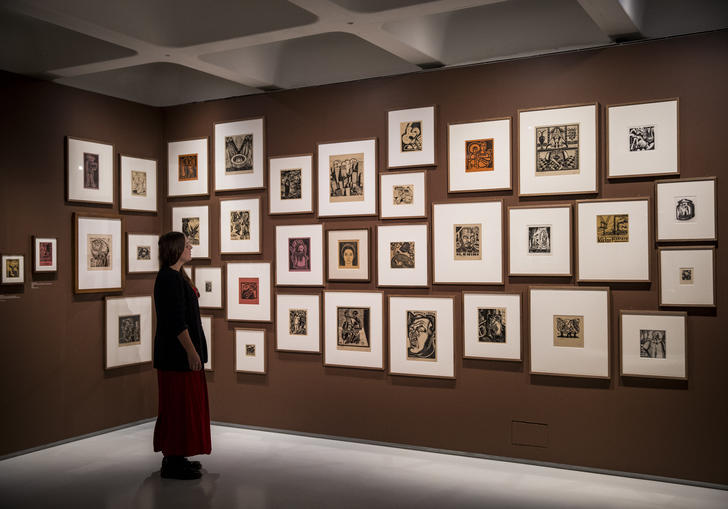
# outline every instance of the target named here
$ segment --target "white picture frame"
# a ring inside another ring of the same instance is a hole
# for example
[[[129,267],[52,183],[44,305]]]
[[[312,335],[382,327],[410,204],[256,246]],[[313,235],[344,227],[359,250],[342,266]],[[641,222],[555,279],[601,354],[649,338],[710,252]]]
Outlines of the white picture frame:
[[[220,254],[260,254],[262,250],[262,222],[260,197],[242,199],[220,199]]]
[[[380,173],[380,218],[387,219],[425,218],[427,214],[426,204],[428,203],[426,180],[426,175],[424,171],[409,171],[405,172],[398,172]]]
[[[127,273],[155,273],[159,271],[159,249],[158,244],[160,235],[154,234],[127,233],[126,241],[127,247]]]
[[[377,225],[377,287],[428,287],[430,281],[429,272],[429,230],[428,223],[420,224]]]
[[[359,140],[317,144],[318,196],[318,217],[357,216],[377,215],[377,138]],[[344,175],[352,172],[351,179]],[[351,169],[342,171],[341,166]]]
[[[526,206],[508,207],[509,255],[509,276],[573,276],[572,263],[572,204],[560,204],[558,205]]]
[[[24,263],[25,259],[25,255],[16,255],[10,254],[1,256],[2,264],[2,274],[0,278],[0,283],[4,285],[10,285],[23,284],[25,280],[25,267]]]
[[[387,111],[387,169],[429,166],[436,166],[436,146],[437,130],[436,121],[437,105],[422,107]]]
[[[716,251],[714,247],[699,247],[664,247],[658,249],[659,271],[659,306],[664,307],[715,307],[717,302],[717,287],[715,279],[715,255]]]
[[[266,331],[263,329],[249,329],[235,328],[235,372],[267,375]]]
[[[210,259],[210,253],[209,207],[205,205],[199,206],[192,206],[172,207],[172,230],[184,233],[193,245],[191,251],[193,259]]]
[[[222,267],[200,266],[194,267],[194,283],[199,293],[198,304],[200,308],[211,309],[223,309],[223,294],[224,296]]]
[[[215,191],[222,191],[250,189],[263,189],[265,185],[264,175],[265,153],[265,124],[264,117],[258,117],[225,122],[214,123],[214,157]],[[235,145],[230,154],[227,153],[228,140]],[[252,147],[252,157],[249,155]]]
[[[32,236],[33,254],[33,272],[40,273],[56,272],[58,270],[57,251],[57,238]],[[3,271],[5,266],[3,265]]]
[[[470,359],[482,359],[502,361],[522,361],[522,335],[521,331],[522,317],[521,313],[522,303],[522,294],[513,294],[474,292],[463,291],[463,335],[464,343],[463,358]]]
[[[198,196],[209,196],[208,147],[208,137],[167,142],[168,162],[168,176],[167,197]]]
[[[688,242],[717,241],[717,177],[705,177],[701,178],[655,181],[656,209],[656,242],[672,241],[677,242]]]
[[[105,357],[104,369],[108,370],[125,366],[145,364],[152,362],[152,332],[153,328],[152,309],[152,296],[140,296],[136,297],[105,297]]]
[[[643,377],[682,380],[687,380],[687,312],[620,310],[620,350],[621,354],[620,373],[622,377]]]
[[[228,320],[259,322],[272,322],[272,307],[271,266],[270,262],[228,262],[225,267],[226,279],[226,311]]]
[[[323,226],[319,224],[312,224],[308,225],[276,225],[276,286],[323,286],[324,261],[323,238]]]
[[[339,282],[369,282],[371,278],[372,263],[370,254],[371,232],[370,228],[361,228],[357,229],[330,229],[326,231],[326,240],[327,280]]]
[[[129,211],[157,213],[157,193],[158,181],[157,160],[141,158],[120,154],[120,211]]]
[[[121,216],[74,213],[74,293],[114,292],[124,290],[124,263],[125,254],[124,247],[124,220]]]
[[[114,146],[102,142],[66,136],[66,201],[73,202],[114,205]]]
[[[333,291],[324,291],[324,338],[323,361],[324,366],[384,370],[384,351],[383,292]],[[355,325],[344,330],[344,323],[349,320],[354,321]],[[362,316],[354,315],[353,311],[362,312]],[[337,326],[341,315],[341,327]],[[355,319],[360,320],[357,326]],[[369,324],[368,330],[365,323]]]
[[[321,294],[288,294],[276,293],[276,351],[287,352],[313,353],[317,354],[321,353]]]
[[[512,171],[511,167],[512,153],[512,119],[511,116],[470,122],[452,123],[448,124],[448,193],[480,191],[512,190]]]
[[[208,351],[208,361],[203,365],[203,369],[210,372],[214,371],[214,365],[213,358],[214,358],[213,322],[214,316],[210,315],[200,315],[203,332],[205,335]]]
[[[268,202],[269,208],[268,215],[297,214],[304,214],[313,213],[313,154],[304,154],[302,155],[269,157],[268,162],[269,183],[268,188],[269,198]]]

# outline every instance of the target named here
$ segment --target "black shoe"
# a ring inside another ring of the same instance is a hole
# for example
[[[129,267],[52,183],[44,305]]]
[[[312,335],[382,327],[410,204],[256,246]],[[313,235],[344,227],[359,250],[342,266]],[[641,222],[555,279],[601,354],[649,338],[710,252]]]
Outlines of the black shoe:
[[[188,458],[183,458],[183,460],[187,466],[195,470],[199,471],[202,467],[201,463],[198,461],[192,460],[186,459]]]
[[[185,463],[184,458],[179,458],[165,457],[162,462],[161,477],[167,479],[190,480],[199,479],[202,475],[200,471],[191,467]]]

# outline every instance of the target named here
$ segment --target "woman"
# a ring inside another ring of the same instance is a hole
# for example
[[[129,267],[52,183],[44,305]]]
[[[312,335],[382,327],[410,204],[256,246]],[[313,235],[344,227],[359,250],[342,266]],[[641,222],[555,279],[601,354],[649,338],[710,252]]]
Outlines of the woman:
[[[154,452],[162,451],[164,455],[161,472],[162,478],[185,479],[197,479],[201,477],[200,462],[190,461],[185,457],[211,453],[210,424],[206,379],[202,366],[207,360],[207,345],[200,318],[197,289],[181,267],[191,260],[191,244],[181,232],[168,232],[159,238],[159,250],[160,268],[154,285],[154,296],[157,324],[154,347],[154,367],[158,370],[159,408],[154,434]]]

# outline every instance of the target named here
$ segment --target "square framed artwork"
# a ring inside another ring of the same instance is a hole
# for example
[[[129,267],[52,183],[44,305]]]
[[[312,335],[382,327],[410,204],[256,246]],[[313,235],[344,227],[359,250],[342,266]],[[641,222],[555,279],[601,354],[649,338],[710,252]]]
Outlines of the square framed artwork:
[[[428,202],[425,172],[420,171],[416,172],[402,172],[380,173],[380,219],[424,218],[427,213],[425,204]]]
[[[657,242],[668,241],[677,241],[686,242],[717,241],[717,177],[705,177],[703,178],[657,181],[655,185],[656,205],[656,238]]]
[[[265,128],[263,117],[226,122],[214,123],[214,130],[215,191],[222,191],[264,188],[265,140],[264,136]]]
[[[247,329],[235,328],[235,345],[236,357],[235,368],[236,372],[243,373],[261,374],[266,375],[267,369],[266,340],[265,342],[266,331],[262,329]]]
[[[463,292],[463,312],[464,358],[475,359],[483,359],[503,361],[522,361],[521,346],[522,342],[521,333],[522,320],[521,315],[522,299],[521,294],[514,294],[471,292]]]
[[[46,272],[55,272],[58,270],[57,255],[57,238],[53,238],[32,236],[33,262],[33,272],[39,273]]]
[[[1,259],[2,261],[2,277],[0,278],[0,282],[6,285],[23,284],[24,282],[25,269],[24,264],[24,255],[2,255]]]
[[[127,273],[155,273],[159,271],[159,246],[158,248],[159,235],[153,234],[147,234],[127,233],[126,237],[127,249]]]
[[[67,136],[66,141],[66,198],[68,202],[77,202],[114,205],[114,149],[113,145],[100,142]]]
[[[384,370],[383,313],[383,292],[324,291],[324,366],[345,367],[379,370]]]
[[[157,189],[158,177],[156,160],[133,157],[121,154],[120,159],[120,173],[121,211],[132,211],[157,213]]]
[[[192,246],[192,258],[199,259],[210,259],[210,254],[209,249],[210,245],[209,238],[209,209],[207,205],[197,206],[172,207],[172,230],[182,232],[189,240]]]
[[[105,370],[126,366],[143,364],[152,362],[152,332],[153,328],[152,313],[152,296],[141,296],[137,297],[105,297],[105,327],[106,331],[105,350]]]
[[[382,225],[377,226],[377,285],[381,287],[428,287],[430,279],[429,270],[429,250],[428,243],[429,231],[428,224]]]
[[[276,298],[276,351],[311,353],[321,353],[321,296],[317,294],[285,294],[277,293]]]
[[[168,184],[167,197],[192,196],[209,196],[208,183],[209,179],[208,168],[208,137],[168,142]]]
[[[323,248],[323,227],[320,223],[310,225],[296,225],[276,226],[276,285],[283,286],[323,286],[324,255]]]
[[[681,312],[620,310],[620,344],[621,356],[620,375],[626,377],[643,377],[687,380],[687,344],[686,325],[687,313]]]
[[[717,301],[715,275],[715,247],[670,247],[672,248],[658,248],[660,295],[659,306],[698,307],[715,307]]]
[[[268,162],[269,172],[269,201],[269,215],[290,214],[300,214],[313,213],[313,154],[304,154],[303,155],[270,157]]]
[[[610,293],[608,288],[594,287],[529,287],[530,313],[530,374],[610,379],[609,334],[610,325],[609,314]]]
[[[577,281],[582,282],[609,281],[637,282],[650,282],[650,251],[651,227],[649,219],[649,198],[629,198],[618,200],[605,199],[576,201],[577,263]]]
[[[454,299],[450,297],[418,297],[389,295],[389,374],[454,379],[455,375],[454,368],[455,361],[454,346]]]
[[[438,284],[503,284],[503,249],[502,200],[483,202],[459,202],[433,203],[433,230],[432,234],[433,242],[433,283]]]
[[[472,122],[452,123],[448,125],[448,192],[452,193],[478,191],[507,190],[512,189],[511,155],[512,157],[511,116]]]
[[[571,204],[509,207],[508,231],[509,235],[509,276],[572,276],[572,229],[571,225],[572,211]]]
[[[249,198],[247,199],[226,199],[220,200],[220,254],[260,254],[262,242],[262,223],[260,198]]]
[[[598,127],[598,103],[528,109],[519,110],[519,196],[540,195],[559,195],[593,193],[598,193]]]
[[[226,301],[227,319],[232,320],[261,322],[272,322],[271,264],[267,262],[228,262],[226,266]]]
[[[208,351],[208,360],[203,367],[205,371],[214,371],[214,366],[213,359],[214,355],[213,340],[213,315],[200,315],[203,330],[206,339]]]
[[[80,213],[74,213],[73,217],[74,225],[74,293],[111,292],[124,290],[125,277],[124,270],[124,221],[122,217],[110,215],[88,215]]]
[[[679,98],[665,100],[640,102],[607,106],[607,178],[624,178],[679,174]]]
[[[418,108],[404,109],[388,111],[387,116],[387,126],[388,130],[387,143],[387,169],[397,168],[431,166],[436,166],[436,124],[437,106],[428,106]]]
[[[198,303],[200,308],[215,309],[223,309],[222,301],[224,293],[222,271],[222,267],[196,266],[194,270],[194,283],[198,290],[199,294],[199,298]]]
[[[377,215],[377,188],[377,138],[330,143],[317,144],[318,192],[318,217]]]
[[[330,229],[326,231],[327,273],[327,281],[346,282],[370,282],[370,228],[361,229]]]

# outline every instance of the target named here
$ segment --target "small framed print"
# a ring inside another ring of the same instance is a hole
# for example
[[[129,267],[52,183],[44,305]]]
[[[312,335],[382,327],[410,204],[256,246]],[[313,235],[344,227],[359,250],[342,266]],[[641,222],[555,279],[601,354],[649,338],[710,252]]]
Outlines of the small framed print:
[[[235,341],[236,359],[235,366],[236,372],[259,374],[267,374],[267,363],[265,335],[265,330],[261,329],[247,329],[235,328]]]
[[[326,231],[327,237],[327,277],[328,281],[347,282],[370,282],[370,228],[361,229],[331,229]]]
[[[381,225],[377,227],[377,286],[429,287],[429,269],[428,224],[408,224],[406,225]]]
[[[571,226],[572,208],[570,204],[556,205],[509,207],[509,276],[572,276]]]
[[[687,312],[647,311],[634,311],[620,310],[620,321],[621,362],[620,373],[622,377],[643,377],[687,380],[687,345],[686,326]]]
[[[223,191],[249,189],[264,189],[264,167],[265,157],[264,118],[260,117],[214,124],[215,191]]]
[[[383,292],[366,292],[324,291],[324,366],[348,367],[379,370],[384,370],[383,317]]]
[[[716,307],[715,262],[715,249],[711,247],[673,247],[671,248],[659,248],[658,253],[660,280],[660,306],[697,307]]]
[[[428,106],[424,107],[389,111],[387,115],[388,135],[387,139],[388,169],[397,168],[431,166],[436,166],[436,125],[435,121],[437,106]]]
[[[106,297],[105,302],[106,311],[105,318],[106,337],[105,348],[105,369],[118,368],[124,366],[144,364],[152,361],[152,296],[141,296],[139,297]]]
[[[89,215],[74,213],[74,293],[112,292],[124,290],[124,255],[123,218],[111,215]]]
[[[417,172],[393,172],[380,174],[380,218],[385,219],[426,218],[426,205],[427,201],[425,172],[419,171]]]
[[[511,117],[506,117],[480,121],[448,124],[448,193],[477,191],[512,190],[511,153],[512,149],[511,132]]]
[[[24,274],[25,270],[24,265],[24,255],[2,255],[1,259],[2,261],[2,276],[0,280],[2,284],[12,285],[15,284],[24,284]]]
[[[213,360],[214,355],[213,340],[213,315],[201,315],[201,321],[204,334],[206,339],[208,351],[208,360],[203,367],[205,371],[214,371]]]
[[[598,103],[519,110],[519,196],[540,195],[558,195],[592,193],[598,193],[597,163],[598,155],[597,145],[598,133],[597,127]]]
[[[685,179],[656,182],[656,238],[657,242],[668,241],[717,241],[717,180],[714,176],[705,178]]]
[[[220,232],[221,254],[261,254],[262,237],[260,198],[250,198],[248,199],[226,199],[220,200]]]
[[[577,281],[584,282],[605,281],[650,282],[650,248],[651,230],[649,220],[649,198],[633,198],[618,200],[605,199],[595,200],[577,201]]]
[[[312,225],[300,225],[276,226],[276,285],[283,286],[323,286],[323,226],[319,224]]]
[[[203,138],[168,142],[168,197],[191,196],[209,196],[208,183],[208,137]]]
[[[37,273],[46,272],[56,272],[58,268],[57,261],[57,238],[51,238],[32,236],[33,252],[33,272]]]
[[[157,160],[138,158],[120,154],[120,167],[121,211],[132,211],[157,213]]]
[[[679,99],[642,102],[607,106],[607,178],[624,178],[679,174]]]
[[[158,247],[159,235],[153,234],[145,234],[127,233],[127,273],[155,273],[159,271],[159,251]]]
[[[217,309],[222,309],[222,297],[224,293],[222,286],[222,267],[205,267],[197,266],[194,270],[194,281],[199,293],[199,299],[198,303],[200,308]]]
[[[530,374],[568,376],[610,379],[609,339],[609,306],[610,296],[608,288],[592,287],[550,287],[529,287],[530,305]]]
[[[66,136],[66,198],[68,202],[80,202],[112,205],[114,200],[114,145]]]
[[[271,264],[267,262],[231,262],[226,264],[226,300],[227,320],[262,322],[271,322],[272,299],[271,284]]]
[[[308,295],[296,294],[285,294],[277,293],[276,298],[276,351],[311,353],[321,353],[321,308],[320,304],[321,296],[317,294]]]
[[[521,361],[521,294],[488,293],[476,292],[463,292],[464,338],[464,358],[497,360],[502,361]]]
[[[313,172],[312,168],[313,154],[308,154],[296,156],[288,156],[270,157],[268,165],[269,169],[269,215],[290,214],[300,214],[313,213]]]
[[[454,365],[454,299],[450,297],[431,297],[389,296],[389,374],[442,378],[455,378]]]
[[[172,230],[182,232],[190,242],[192,246],[192,258],[198,258],[205,259],[210,258],[209,251],[209,210],[207,205],[201,206],[172,207]]]
[[[377,142],[376,138],[362,140],[332,143],[321,143],[317,145],[318,177],[318,217],[376,215]]]

